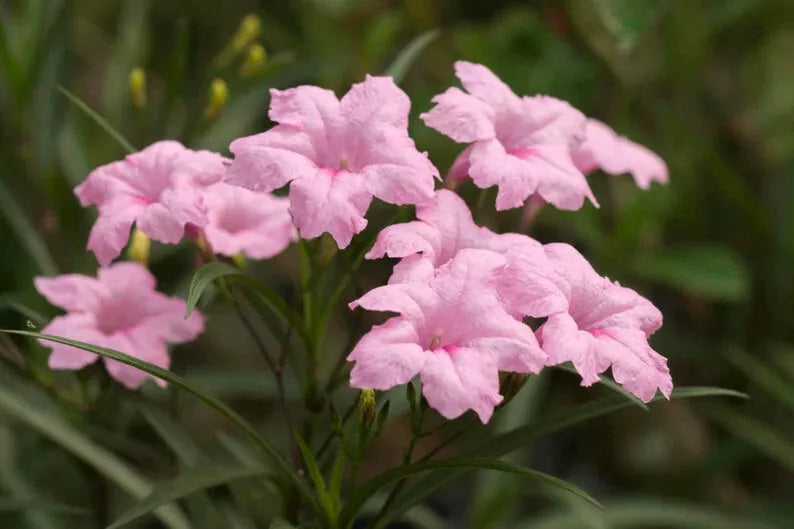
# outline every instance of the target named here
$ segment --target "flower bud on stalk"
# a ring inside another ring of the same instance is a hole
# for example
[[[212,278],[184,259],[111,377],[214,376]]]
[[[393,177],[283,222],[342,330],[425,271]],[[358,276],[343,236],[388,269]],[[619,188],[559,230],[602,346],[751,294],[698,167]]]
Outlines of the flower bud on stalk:
[[[131,69],[129,76],[129,87],[131,100],[134,107],[140,109],[144,108],[147,103],[146,76],[145,71],[139,67]]]
[[[361,392],[359,402],[359,413],[362,424],[369,425],[374,420],[376,400],[374,390],[368,389]]]
[[[151,246],[151,239],[144,233],[136,228],[133,231],[130,244],[127,251],[127,254],[130,260],[137,262],[144,266],[148,266]]]
[[[227,83],[223,79],[217,78],[210,83],[208,99],[208,102],[204,112],[205,118],[209,119],[213,119],[217,118],[221,111],[228,101],[229,97],[229,91]]]
[[[263,45],[259,43],[254,43],[249,46],[244,60],[239,72],[241,77],[252,77],[261,73],[264,69],[267,57],[266,51]]]
[[[242,19],[238,28],[230,43],[231,50],[235,53],[239,53],[244,50],[247,46],[259,37],[261,30],[261,20],[256,14],[248,14]]]

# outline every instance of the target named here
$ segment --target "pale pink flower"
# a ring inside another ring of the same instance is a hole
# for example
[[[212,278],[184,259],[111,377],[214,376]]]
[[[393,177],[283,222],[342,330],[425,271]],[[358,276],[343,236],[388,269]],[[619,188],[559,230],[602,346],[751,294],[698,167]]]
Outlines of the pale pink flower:
[[[355,388],[385,390],[408,382],[417,375],[421,377],[423,393],[429,404],[445,417],[452,419],[472,408],[484,424],[489,420],[495,406],[503,399],[499,392],[499,370],[537,374],[547,361],[531,329],[506,312],[496,291],[500,271],[505,267],[504,256],[488,250],[466,249],[437,270],[429,281],[385,285],[374,289],[350,304],[351,309],[359,306],[369,310],[399,313],[381,325],[374,326],[357,344],[347,359],[356,363],[351,372],[350,385]]]
[[[613,378],[630,392],[646,402],[652,399],[658,389],[668,398],[672,390],[672,382],[665,358],[649,347],[648,337],[662,325],[662,314],[652,303],[635,292],[599,275],[579,252],[568,244],[557,243],[544,245],[545,252],[557,274],[556,282],[568,302],[565,310],[551,314],[537,333],[543,349],[549,356],[552,363],[571,362],[582,377],[582,386],[589,386],[598,380],[598,375],[611,367]]]
[[[251,191],[247,189],[219,182],[204,189],[203,199],[208,211],[208,224],[203,228],[206,238],[215,253],[230,256],[242,253],[251,258],[258,259],[265,259],[275,256],[297,239],[297,233],[289,213],[289,199],[275,196],[269,193]]]
[[[155,279],[145,267],[135,262],[120,262],[99,270],[97,278],[75,274],[68,274],[51,278],[37,277],[34,282],[37,290],[51,303],[67,311],[66,315],[55,317],[41,332],[119,351],[166,369],[171,364],[166,344],[192,341],[203,329],[203,318],[196,310],[185,320],[185,301],[167,296],[155,290]],[[51,349],[48,365],[53,369],[80,369],[96,361],[99,357],[92,353],[67,345],[41,340],[42,344]],[[128,388],[135,389],[149,376],[144,372],[113,360],[105,359],[105,365],[111,376]],[[155,379],[158,384],[165,385],[163,381]]]
[[[83,206],[97,205],[100,213],[89,235],[88,248],[94,252],[100,264],[107,265],[119,254],[128,241],[131,228],[134,222],[140,230],[154,240],[173,245],[181,240],[186,224],[192,224],[200,228],[207,224],[206,209],[203,204],[200,188],[221,179],[225,171],[224,158],[218,154],[205,151],[191,151],[175,141],[160,141],[126,158],[95,169],[74,191]]]
[[[595,119],[588,119],[585,128],[585,139],[573,152],[573,160],[577,167],[585,173],[600,169],[610,174],[619,174],[630,173],[633,177],[636,185],[642,189],[647,189],[654,180],[663,183],[668,183],[668,170],[664,161],[657,155],[645,147],[615,133],[610,127]]]
[[[433,98],[435,107],[420,116],[426,124],[458,142],[471,144],[457,159],[451,171],[451,178],[469,175],[477,186],[484,188],[498,185],[496,208],[502,210],[520,207],[534,192],[557,208],[572,210],[581,208],[585,198],[598,205],[583,174],[574,164],[570,153],[583,139],[585,116],[562,100],[547,96],[519,97],[486,67],[460,60],[455,65],[455,73],[468,93],[453,87]]]
[[[453,191],[443,189],[436,192],[432,200],[417,205],[416,209],[417,221],[388,226],[380,232],[373,247],[366,255],[366,259],[377,259],[385,256],[402,259],[394,268],[390,283],[423,280],[432,276],[434,269],[446,263],[464,249],[487,249],[502,252],[514,246],[527,244],[540,247],[540,244],[527,236],[513,233],[498,234],[485,227],[476,225],[467,204]]]
[[[424,154],[417,150],[407,131],[410,100],[389,77],[367,77],[365,81],[357,84],[340,100],[331,91],[312,86],[302,86],[283,91],[271,90],[270,118],[280,124],[265,132],[236,140],[229,147],[236,157],[226,176],[226,182],[259,191],[270,191],[290,183],[290,211],[302,237],[311,239],[328,231],[341,249],[346,247],[354,235],[362,231],[368,223],[364,217],[373,197],[395,204],[414,204],[432,197],[437,171]]]

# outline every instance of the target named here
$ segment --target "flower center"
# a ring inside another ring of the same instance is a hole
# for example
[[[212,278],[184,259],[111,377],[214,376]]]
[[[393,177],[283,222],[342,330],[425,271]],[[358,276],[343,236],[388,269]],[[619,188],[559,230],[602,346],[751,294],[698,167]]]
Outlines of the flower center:
[[[347,171],[349,168],[349,161],[347,157],[345,156],[341,156],[339,162],[338,171]]]
[[[428,348],[431,350],[435,350],[441,348],[442,344],[443,336],[443,331],[438,330],[433,333],[430,339]]]

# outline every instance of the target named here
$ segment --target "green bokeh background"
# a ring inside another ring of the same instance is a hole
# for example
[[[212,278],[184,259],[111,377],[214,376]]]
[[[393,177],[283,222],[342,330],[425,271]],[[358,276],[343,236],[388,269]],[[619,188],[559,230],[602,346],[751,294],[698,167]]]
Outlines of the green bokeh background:
[[[83,248],[95,213],[80,208],[71,190],[95,167],[124,156],[120,145],[56,89],[61,84],[102,115],[138,148],[165,137],[225,153],[231,139],[267,128],[268,89],[315,83],[342,93],[367,73],[382,73],[414,38],[436,29],[441,32],[411,63],[400,85],[412,98],[411,135],[443,173],[461,148],[417,120],[435,95],[454,83],[452,63],[461,58],[487,65],[519,94],[543,93],[560,97],[659,153],[670,166],[670,184],[639,191],[628,176],[593,175],[589,180],[603,207],[567,212],[544,208],[531,229],[541,242],[567,241],[579,248],[600,272],[647,295],[664,312],[665,325],[651,343],[667,357],[676,384],[723,386],[749,393],[749,401],[717,399],[656,404],[650,412],[626,410],[543,440],[512,458],[582,485],[608,507],[602,515],[511,477],[474,473],[440,492],[403,522],[403,527],[540,528],[677,527],[794,527],[794,13],[794,2],[779,0],[376,1],[326,0],[285,2],[29,0],[1,0],[0,17],[0,323],[16,329],[56,314],[32,289],[32,277],[63,272],[95,273],[96,262]],[[230,440],[218,441],[218,420],[175,392],[128,394],[107,381],[98,367],[76,375],[47,372],[45,350],[33,342],[0,339],[0,385],[54,413],[155,480],[175,475],[180,463],[140,408],[155,402],[181,424],[203,451],[228,454]],[[0,498],[31,498],[86,507],[90,514],[68,515],[41,510],[0,512],[0,527],[102,527],[132,500],[52,442],[0,411]],[[175,368],[241,408],[264,429],[274,420],[273,390],[264,367],[229,310],[212,305],[208,333],[195,345],[175,349]],[[602,388],[580,389],[570,374],[552,372],[536,377],[492,427],[506,428],[607,392]],[[241,486],[210,495],[225,527],[265,527],[276,509],[264,492]],[[244,15],[258,14],[268,62],[258,75],[241,77],[242,55],[222,55]],[[195,265],[191,249],[154,246],[152,266],[163,290],[185,295]],[[520,211],[495,213],[492,198],[467,183],[461,188],[480,223],[504,231],[517,229]],[[290,296],[297,284],[294,249],[271,261],[252,266],[261,277]],[[371,457],[372,472],[399,461],[403,443],[399,421]],[[226,79],[231,98],[216,119],[204,117],[210,80]],[[147,105],[141,110],[133,106],[127,78],[135,66],[147,74]],[[384,282],[389,271],[383,263],[363,265],[360,282],[367,287]],[[342,347],[350,328],[348,316],[340,311],[328,347]],[[372,219],[387,219],[390,209],[377,204]],[[208,507],[195,499],[189,506],[199,512]],[[152,518],[139,527],[160,527]]]

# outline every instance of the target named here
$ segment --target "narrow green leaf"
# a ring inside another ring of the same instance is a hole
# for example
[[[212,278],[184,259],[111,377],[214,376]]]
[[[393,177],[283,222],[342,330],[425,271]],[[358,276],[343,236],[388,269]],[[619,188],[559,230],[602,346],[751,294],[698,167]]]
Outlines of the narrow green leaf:
[[[140,405],[140,410],[146,420],[174,453],[183,463],[189,466],[194,466],[203,456],[202,452],[193,441],[188,433],[165,413],[151,405],[147,404]]]
[[[0,498],[0,513],[6,512],[25,511],[43,511],[66,515],[76,515],[81,516],[90,515],[91,511],[83,507],[74,506],[65,504],[45,502],[40,499],[32,498],[15,498]]]
[[[265,470],[260,467],[244,467],[206,466],[185,472],[169,482],[156,485],[149,495],[132,508],[123,514],[107,528],[110,529],[117,529],[154,511],[162,505],[179,500],[194,493],[242,479],[262,476],[266,474]]]
[[[297,430],[293,430],[293,434],[296,440],[303,460],[307,470],[314,484],[327,517],[329,521],[333,520],[335,516],[335,512],[333,508],[333,504],[327,488],[325,480],[319,468],[319,466],[311,450],[307,445]]]
[[[226,263],[215,261],[203,265],[194,275],[191,281],[187,298],[185,317],[187,318],[194,310],[201,296],[208,286],[220,278],[240,274],[240,270]]]
[[[0,386],[0,410],[31,427],[83,461],[136,499],[144,498],[152,488],[151,484],[136,471],[116,456],[91,440],[56,415],[40,410],[25,399],[21,398],[8,385],[4,384]],[[164,506],[155,513],[168,528],[175,529],[190,529],[190,524],[180,509],[173,505]]]
[[[121,146],[129,153],[134,153],[138,150],[117,130],[104,118],[95,111],[81,99],[62,86],[56,88],[76,106],[110,135]]]
[[[418,36],[404,48],[403,48],[395,59],[385,71],[385,75],[389,75],[393,77],[394,81],[399,84],[402,80],[410,67],[426,47],[440,35],[440,31],[435,28]]]
[[[722,425],[736,437],[745,441],[752,445],[761,452],[794,472],[794,442],[784,437],[782,433],[775,430],[763,422],[725,408],[708,410],[707,414]]]
[[[727,359],[735,366],[739,369],[749,378],[763,388],[766,392],[775,397],[784,404],[794,410],[794,384],[790,381],[783,378],[780,375],[752,356],[737,348],[733,348],[726,353]]]
[[[621,386],[604,375],[599,375],[599,382],[610,389],[622,395],[630,401],[646,411],[650,409],[648,406],[634,395],[627,391]],[[557,365],[552,367],[578,376],[579,375],[575,368],[568,363]]]
[[[525,447],[537,438],[557,432],[564,429],[633,405],[623,397],[609,397],[580,405],[559,415],[540,422],[526,425],[487,439],[467,450],[464,454],[475,454],[479,456],[500,457]],[[404,512],[417,502],[421,501],[448,483],[459,478],[462,472],[449,472],[445,473],[434,473],[423,478],[416,483],[406,488],[386,514],[385,520],[390,520]],[[746,394],[728,389],[712,387],[686,387],[674,389],[671,399],[714,397],[719,396],[741,398],[749,398]],[[664,400],[664,396],[658,395],[651,402]]]
[[[297,529],[296,527],[288,522],[282,518],[274,518],[268,526],[268,529]]]
[[[4,183],[0,179],[0,208],[4,213],[9,224],[20,242],[35,263],[41,273],[48,275],[57,275],[58,267],[41,235],[30,220],[27,214],[20,206]]]
[[[65,338],[27,331],[17,330],[0,330],[2,332],[27,336],[72,346],[122,363],[139,369],[186,391],[197,398],[205,404],[215,410],[244,433],[270,457],[278,469],[282,472],[295,484],[297,489],[314,508],[320,508],[306,483],[292,468],[278,451],[263,437],[256,430],[253,426],[234,410],[222,402],[197,388],[178,375],[154,365],[117,351]]]
[[[382,473],[366,482],[353,492],[349,498],[339,517],[341,527],[346,527],[350,524],[365,502],[382,487],[416,473],[432,470],[447,469],[461,469],[465,470],[480,469],[494,470],[516,474],[528,478],[538,480],[546,484],[562,489],[583,499],[600,508],[600,503],[584,491],[574,485],[556,477],[518,465],[497,460],[478,458],[450,458],[427,461],[405,465]]]

